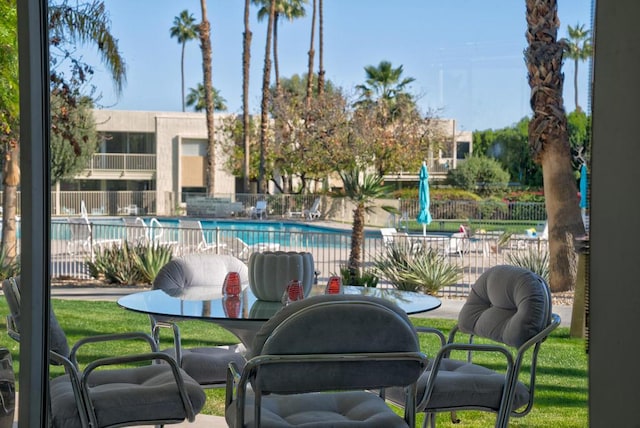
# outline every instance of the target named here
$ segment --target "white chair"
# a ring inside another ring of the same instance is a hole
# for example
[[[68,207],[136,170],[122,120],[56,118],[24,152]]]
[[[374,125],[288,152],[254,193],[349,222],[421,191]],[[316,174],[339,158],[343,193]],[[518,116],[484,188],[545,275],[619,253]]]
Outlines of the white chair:
[[[222,243],[212,242],[210,243],[206,238],[201,222],[197,220],[179,220],[179,229],[178,250],[184,254],[191,252],[210,252],[214,251],[218,252],[222,252],[226,251],[226,244]]]
[[[319,207],[321,199],[320,198],[316,198],[313,203],[310,209],[303,210],[303,217],[308,218],[306,219],[311,220],[319,218],[321,214],[319,210]]]
[[[122,245],[122,239],[112,238],[101,238],[93,236],[91,224],[87,216],[83,216],[81,217],[72,217],[68,218],[68,221],[70,233],[70,238],[67,242],[67,254],[72,255],[82,253],[90,253],[96,248],[100,249],[106,246],[113,245]]]
[[[260,200],[256,202],[256,206],[255,207],[252,211],[252,218],[261,219],[263,219],[267,217],[267,201],[265,200]]]

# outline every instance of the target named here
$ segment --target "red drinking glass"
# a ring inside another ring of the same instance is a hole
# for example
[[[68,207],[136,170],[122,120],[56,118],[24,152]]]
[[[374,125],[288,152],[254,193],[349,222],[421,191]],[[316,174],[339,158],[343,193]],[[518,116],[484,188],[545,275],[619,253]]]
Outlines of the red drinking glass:
[[[342,289],[342,280],[340,276],[331,276],[328,282],[325,290],[325,294],[340,294]]]
[[[302,285],[298,279],[289,282],[286,288],[283,298],[283,303],[286,305],[292,302],[304,299],[304,291]]]
[[[238,296],[241,291],[241,285],[240,276],[238,272],[229,272],[226,276],[223,285],[222,292],[223,290],[223,295],[228,296]]]
[[[223,298],[223,307],[225,315],[230,318],[238,318],[240,314],[240,310],[241,304],[240,297],[237,295],[228,295]]]

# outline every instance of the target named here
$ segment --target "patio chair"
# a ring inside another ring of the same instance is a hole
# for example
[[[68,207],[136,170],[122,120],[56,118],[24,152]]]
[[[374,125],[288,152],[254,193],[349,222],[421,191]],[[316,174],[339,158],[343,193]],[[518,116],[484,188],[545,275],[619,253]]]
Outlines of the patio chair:
[[[52,427],[101,427],[180,423],[186,419],[193,422],[205,403],[206,397],[200,385],[181,369],[173,358],[158,351],[152,338],[141,332],[101,335],[81,339],[70,349],[65,335],[52,310],[50,316],[50,363],[63,366],[66,374],[49,379],[49,418]],[[84,345],[102,342],[125,341],[139,340],[150,348],[150,352],[99,358],[92,361],[83,369],[77,362],[78,353]],[[2,286],[10,311],[6,321],[9,336],[20,342],[20,328],[21,308],[19,278],[10,278],[3,281]],[[112,369],[113,365],[128,367]],[[160,361],[164,364],[151,364]]]
[[[67,252],[69,255],[73,255],[81,253],[89,253],[94,249],[100,249],[112,245],[122,245],[122,240],[115,238],[100,238],[93,235],[91,224],[87,216],[82,216],[80,217],[72,217],[68,218],[69,229],[70,233],[70,238],[67,242]]]
[[[427,370],[423,373],[418,382],[417,411],[426,413],[424,426],[435,427],[435,415],[439,412],[452,411],[452,421],[458,420],[455,411],[472,409],[497,413],[495,427],[507,427],[510,416],[521,417],[529,413],[533,407],[538,355],[542,343],[560,323],[560,317],[552,312],[551,296],[548,286],[539,276],[528,270],[515,266],[499,265],[489,269],[478,278],[459,314],[457,325],[452,329],[447,340],[442,332],[432,328],[418,328],[419,333],[435,334],[440,340],[441,347]],[[504,369],[496,368],[495,360],[490,366],[481,364],[480,358],[488,353],[504,357]],[[404,404],[402,392],[391,388],[387,393],[387,398],[399,404]],[[464,351],[467,355],[467,360],[453,359],[452,352]],[[524,366],[528,375],[528,381],[519,381]],[[486,339],[481,343],[473,343],[476,338]],[[468,340],[461,340],[460,335]]]
[[[244,261],[248,261],[252,253],[256,252],[273,251],[278,251],[280,248],[280,244],[275,242],[259,242],[249,245],[239,237],[235,236],[229,239],[224,237],[221,239],[226,245],[226,247],[230,254]]]
[[[122,217],[125,226],[125,230],[126,240],[129,244],[134,244],[134,245],[147,243],[149,239],[148,234],[148,228],[144,220],[140,217],[136,217],[135,219],[131,217]]]
[[[303,210],[302,214],[305,219],[311,220],[319,218],[321,214],[319,207],[321,199],[320,198],[316,198],[313,203],[311,207],[308,209]]]
[[[179,251],[183,254],[188,254],[192,252],[222,252],[226,251],[226,246],[224,243],[210,242],[207,239],[201,222],[197,220],[179,220],[179,237],[177,245]]]
[[[246,284],[248,280],[248,267],[238,259],[229,255],[201,254],[192,254],[181,258],[174,258],[159,271],[153,283],[153,289],[160,289],[173,296],[183,296],[187,299],[216,298],[221,296],[223,283],[228,272],[238,272],[242,283]],[[160,328],[170,328],[173,333],[173,347],[162,351],[174,357],[180,366],[203,387],[214,387],[223,386],[226,381],[226,367],[232,361],[239,367],[243,367],[245,362],[244,356],[232,347],[206,347],[186,348],[182,347],[179,328],[178,324],[169,318],[156,315],[150,315],[152,334],[159,347],[160,341]]]
[[[265,200],[260,200],[256,202],[256,206],[253,209],[251,213],[251,217],[257,219],[265,219],[267,216],[267,201]]]
[[[406,406],[403,417],[393,411],[375,390],[394,385],[403,388],[408,403],[413,403],[415,398],[415,382],[426,365],[426,356],[421,353],[415,330],[405,313],[393,303],[369,296],[321,295],[295,302],[285,307],[262,326],[255,339],[246,365],[242,371],[230,363],[225,403],[225,417],[229,427],[325,427],[330,426],[351,427],[413,427],[415,423],[415,410],[413,405]]]

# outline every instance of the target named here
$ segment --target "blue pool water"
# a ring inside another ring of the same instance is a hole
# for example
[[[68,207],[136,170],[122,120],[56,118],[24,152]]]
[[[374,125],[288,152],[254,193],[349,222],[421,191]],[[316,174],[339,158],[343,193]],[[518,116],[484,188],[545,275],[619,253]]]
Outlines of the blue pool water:
[[[326,248],[349,245],[351,234],[351,225],[346,225],[342,228],[329,227],[306,223],[281,221],[253,221],[210,219],[189,219],[200,220],[207,242],[215,242],[219,238],[226,238],[237,237],[243,240],[246,244],[251,245],[262,242],[277,243],[284,246],[301,246]],[[94,238],[125,238],[126,234],[122,218],[89,218],[93,228]],[[150,226],[152,235],[161,232],[164,240],[173,241],[179,241],[180,218],[156,218],[153,222],[150,216],[144,219],[146,225]],[[52,231],[53,239],[70,239],[70,233],[65,219],[54,220]],[[365,238],[380,238],[380,233],[376,230],[365,231]]]

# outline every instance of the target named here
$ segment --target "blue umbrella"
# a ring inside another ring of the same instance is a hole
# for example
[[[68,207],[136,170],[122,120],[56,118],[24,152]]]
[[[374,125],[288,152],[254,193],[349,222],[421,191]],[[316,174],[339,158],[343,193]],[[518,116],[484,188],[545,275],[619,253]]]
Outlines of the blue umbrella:
[[[425,162],[423,162],[419,175],[419,196],[420,210],[417,217],[417,221],[423,225],[423,234],[426,235],[426,225],[430,224],[432,220],[431,215],[429,211],[430,205],[429,189],[428,178],[428,170]]]
[[[587,169],[586,164],[583,163],[581,168],[580,177],[580,181],[579,185],[580,189],[580,196],[581,194],[580,200],[579,207],[583,209],[587,209]]]

